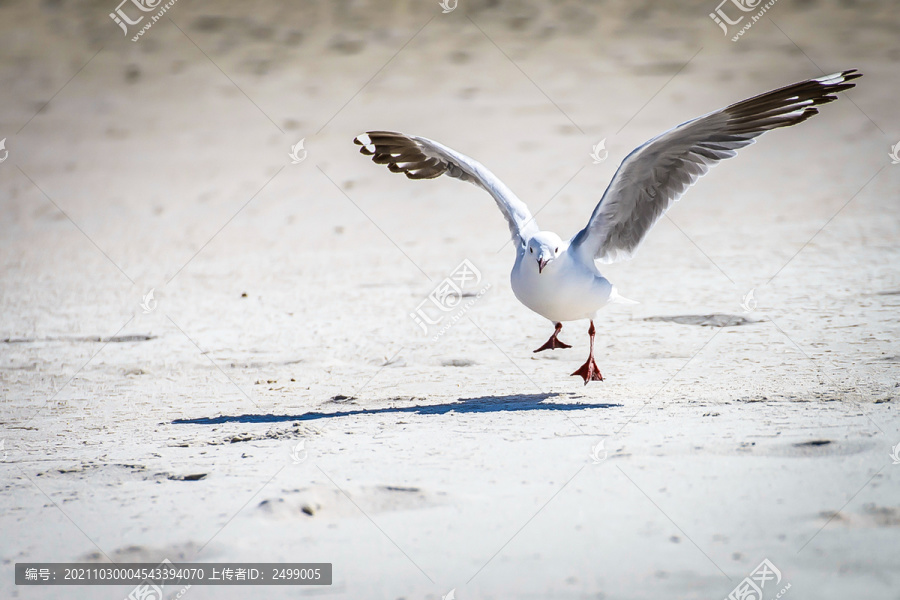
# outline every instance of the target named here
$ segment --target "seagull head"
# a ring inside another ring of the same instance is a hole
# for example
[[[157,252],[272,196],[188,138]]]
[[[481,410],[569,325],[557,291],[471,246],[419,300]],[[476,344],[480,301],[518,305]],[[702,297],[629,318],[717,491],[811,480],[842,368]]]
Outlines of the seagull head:
[[[540,273],[555,259],[559,256],[561,250],[563,245],[560,237],[554,233],[542,231],[534,235],[528,242],[526,248],[529,257],[535,259]]]

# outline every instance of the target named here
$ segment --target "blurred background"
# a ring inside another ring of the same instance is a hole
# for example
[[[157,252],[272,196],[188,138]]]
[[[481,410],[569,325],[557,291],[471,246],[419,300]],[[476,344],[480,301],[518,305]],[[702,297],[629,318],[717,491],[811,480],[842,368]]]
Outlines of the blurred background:
[[[873,425],[853,407],[884,407],[896,393],[899,171],[888,155],[900,139],[896,102],[900,88],[900,10],[893,0],[780,0],[735,41],[731,40],[751,18],[735,2],[701,1],[270,1],[178,0],[133,42],[152,17],[133,1],[2,0],[0,9],[0,243],[0,408],[7,449],[20,466],[5,489],[4,561],[105,558],[63,519],[36,525],[43,497],[25,477],[46,474],[47,498],[72,497],[68,514],[114,559],[189,559],[210,535],[203,514],[222,524],[270,473],[271,453],[288,462],[287,443],[314,438],[317,456],[356,479],[426,487],[423,473],[439,472],[444,491],[482,475],[464,497],[434,493],[425,504],[445,511],[395,523],[394,535],[442,585],[429,585],[402,557],[365,562],[358,552],[378,557],[383,538],[361,539],[335,525],[355,511],[335,512],[316,532],[261,509],[233,525],[250,537],[218,540],[217,556],[243,560],[287,560],[304,543],[311,560],[334,560],[344,579],[331,593],[357,595],[377,581],[375,597],[439,597],[484,561],[517,527],[486,517],[463,523],[480,506],[531,497],[532,488],[495,490],[492,477],[543,486],[556,464],[587,453],[532,442],[556,434],[540,411],[454,417],[391,412],[404,407],[479,399],[478,407],[530,395],[634,409],[649,398],[674,411],[775,401],[781,430],[804,431],[804,418],[837,406],[862,438],[895,435],[897,425]],[[507,281],[513,258],[505,222],[484,192],[450,179],[412,183],[359,155],[352,137],[369,129],[396,130],[435,139],[483,162],[527,202],[543,227],[568,238],[584,225],[619,163],[635,146],[679,123],[772,88],[852,67],[865,73],[858,85],[806,124],[772,133],[712,171],[658,224],[635,259],[603,270],[623,295],[642,304],[605,311],[597,360],[609,382],[583,389],[570,377],[587,345],[582,323],[565,327],[575,355],[534,357],[531,353],[550,333],[548,324],[516,303]],[[572,508],[587,525],[556,539],[554,565],[571,564],[573,573],[555,578],[521,555],[478,580],[482,597],[535,593],[542,597],[715,597],[732,589],[710,565],[667,554],[645,515],[623,515],[615,532],[592,529],[604,516]],[[787,556],[822,523],[812,516],[842,501],[791,507],[760,531],[776,509],[752,496],[732,511],[725,494],[690,517],[703,547],[738,581],[775,545]],[[870,537],[838,538],[813,561],[791,564],[806,592],[889,593],[895,553],[883,528]],[[476,264],[492,289],[438,344],[424,339],[408,313],[465,258]],[[647,425],[628,452],[671,436],[684,448],[737,440],[748,416],[738,413],[692,433],[692,419],[651,426],[646,412],[636,423]],[[179,529],[156,530],[146,514],[159,492],[121,472],[85,467],[132,460],[169,474],[218,473],[188,491],[163,476],[162,505]],[[177,425],[176,420],[249,415],[300,415],[337,409],[341,402],[388,413],[297,425],[278,421]],[[712,328],[643,320],[681,315],[749,314],[758,307],[773,319],[757,327]],[[590,437],[621,430],[628,414],[593,407],[578,421]],[[324,508],[339,500],[327,478],[311,468],[271,493],[310,483]],[[839,570],[841,546],[866,547],[869,566]],[[362,485],[356,493],[403,516],[411,506]],[[680,468],[661,461],[657,472],[706,472],[710,464],[686,459]],[[787,469],[781,490],[823,490]],[[388,443],[393,454],[381,456],[375,434],[419,429]],[[728,529],[759,532],[753,542],[723,541]],[[619,497],[600,480],[584,497]],[[710,13],[743,20],[722,30]],[[144,20],[121,29],[110,13]],[[243,441],[257,445],[256,459],[242,460]],[[609,157],[597,163],[590,154],[602,140]],[[691,506],[701,492],[689,487],[681,501]],[[342,441],[353,431],[373,447]],[[601,561],[611,571],[583,578]],[[482,444],[503,458],[489,465]],[[858,472],[839,483],[857,489]],[[453,425],[467,435],[447,440]]]

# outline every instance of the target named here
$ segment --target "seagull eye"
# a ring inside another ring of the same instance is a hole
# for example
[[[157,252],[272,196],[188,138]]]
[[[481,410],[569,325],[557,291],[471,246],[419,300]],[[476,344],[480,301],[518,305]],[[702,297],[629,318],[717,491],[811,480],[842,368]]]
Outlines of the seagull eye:
[[[533,252],[533,248],[529,248],[529,250],[532,254]]]
[[[558,255],[559,251],[559,247],[558,246],[555,250],[555,254],[556,252]]]

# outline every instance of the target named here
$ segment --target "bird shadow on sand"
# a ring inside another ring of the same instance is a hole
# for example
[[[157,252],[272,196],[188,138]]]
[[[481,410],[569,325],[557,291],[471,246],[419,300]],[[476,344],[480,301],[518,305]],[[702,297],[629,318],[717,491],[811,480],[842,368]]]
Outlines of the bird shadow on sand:
[[[175,419],[172,424],[268,423],[306,421],[361,415],[394,414],[412,413],[426,415],[453,413],[485,413],[506,411],[513,412],[554,410],[563,411],[578,411],[588,409],[603,409],[623,406],[621,404],[603,403],[571,403],[545,402],[552,398],[558,398],[560,394],[542,393],[536,394],[497,396],[489,396],[460,399],[456,402],[428,405],[396,406],[380,408],[342,410],[330,412],[309,412],[293,415],[256,414],[228,415],[190,419]]]

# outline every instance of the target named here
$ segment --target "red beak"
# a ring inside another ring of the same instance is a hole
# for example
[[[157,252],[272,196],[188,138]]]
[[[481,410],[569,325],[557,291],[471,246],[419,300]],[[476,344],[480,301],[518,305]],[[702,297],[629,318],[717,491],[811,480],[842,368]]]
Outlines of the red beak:
[[[549,260],[547,259],[538,259],[539,273],[541,273],[544,267],[548,264]]]

